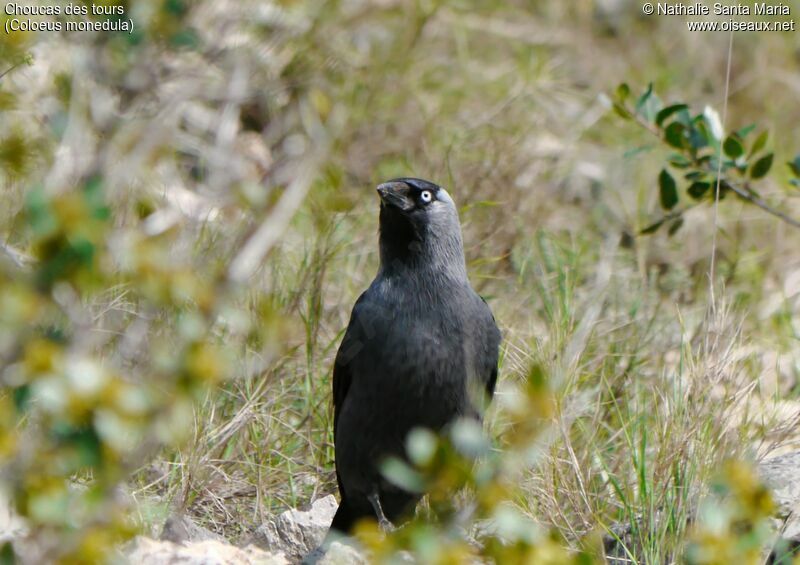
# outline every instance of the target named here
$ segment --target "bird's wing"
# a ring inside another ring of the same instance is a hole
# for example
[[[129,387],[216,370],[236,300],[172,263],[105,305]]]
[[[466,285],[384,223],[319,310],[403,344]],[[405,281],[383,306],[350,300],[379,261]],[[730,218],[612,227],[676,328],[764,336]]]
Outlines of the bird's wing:
[[[367,321],[363,306],[367,296],[368,291],[360,296],[353,308],[348,326],[339,348],[334,362],[332,379],[334,418],[333,424],[334,438],[334,443],[336,443],[339,416],[353,379],[352,366],[352,360],[364,346],[366,335],[365,325]],[[342,511],[347,512],[345,504],[345,493],[339,472],[337,458],[336,476],[342,503],[340,505]],[[342,519],[346,519],[344,514]]]
[[[346,396],[351,383],[351,377],[348,366],[335,362],[333,370],[333,396],[334,418],[334,423],[333,427],[334,433],[334,439],[337,429],[339,412]],[[339,355],[336,356],[338,361]]]
[[[352,379],[349,365],[342,362],[343,353],[342,352],[347,339],[349,332],[349,328],[337,354],[333,369],[333,379],[332,377],[333,393],[334,421],[333,429],[335,439],[337,430],[339,414],[350,386]]]
[[[337,353],[334,363],[332,380],[333,390],[334,424],[334,439],[337,430],[338,418],[352,381],[351,362],[353,358],[363,346],[364,340],[364,322],[361,318],[361,308],[366,296],[366,292],[359,297],[353,308],[348,326]]]
[[[501,339],[501,335],[495,319],[488,304],[484,298],[480,296],[482,304],[488,314],[486,330],[485,332],[488,358],[487,363],[489,370],[489,376],[484,386],[490,400],[492,399],[495,391],[498,374],[499,348]]]
[[[490,400],[491,398],[492,400],[495,390],[498,373],[497,362],[496,360],[491,370],[490,376],[486,384],[486,391]]]

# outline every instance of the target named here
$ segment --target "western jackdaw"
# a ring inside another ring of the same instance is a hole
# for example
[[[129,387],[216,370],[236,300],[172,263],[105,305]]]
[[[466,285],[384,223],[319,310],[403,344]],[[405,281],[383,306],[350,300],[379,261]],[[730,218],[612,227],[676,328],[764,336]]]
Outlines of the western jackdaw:
[[[400,178],[381,184],[377,189],[380,196],[380,268],[375,279],[354,305],[351,318],[334,363],[333,380],[335,463],[341,501],[330,528],[346,534],[360,518],[373,517],[384,529],[413,509],[420,495],[406,491],[384,480],[378,467],[385,457],[406,458],[405,439],[416,426],[439,431],[459,417],[482,417],[473,392],[477,387],[492,398],[496,381],[500,333],[488,305],[471,287],[466,271],[461,231],[456,206],[446,190],[428,181],[412,178]]]

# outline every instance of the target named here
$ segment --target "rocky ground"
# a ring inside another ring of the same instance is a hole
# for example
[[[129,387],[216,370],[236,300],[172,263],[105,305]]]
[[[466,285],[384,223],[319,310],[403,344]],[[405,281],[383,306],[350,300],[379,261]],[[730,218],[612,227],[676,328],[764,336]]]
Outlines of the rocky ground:
[[[228,564],[278,565],[301,563],[317,563],[321,565],[355,564],[366,563],[356,550],[336,542],[324,556],[318,549],[326,533],[337,507],[337,503],[333,494],[314,501],[309,510],[290,509],[261,525],[239,546],[229,543],[218,535],[197,525],[185,516],[171,516],[166,522],[159,540],[139,536],[126,550],[126,554],[132,563],[172,564],[176,563],[197,565]]]
[[[319,549],[337,506],[334,495],[329,495],[315,501],[308,510],[290,509],[260,526],[240,545],[234,545],[216,534],[196,524],[186,516],[173,515],[165,523],[159,539],[142,536],[138,537],[121,550],[129,562],[162,565],[182,564],[187,565],[283,565],[305,563],[323,565],[359,565],[368,563],[366,558],[350,546],[335,542],[325,555]],[[776,516],[776,531],[779,531],[781,553],[800,549],[800,451],[765,460],[759,467],[762,478],[771,487],[779,510]],[[34,552],[24,546],[24,525],[7,510],[0,513],[0,545],[7,541],[13,542],[25,561],[35,561]],[[609,537],[605,547],[608,562],[616,564],[627,560],[615,541]],[[781,562],[774,551],[766,562],[773,563]],[[624,542],[625,534],[622,525],[617,534]]]

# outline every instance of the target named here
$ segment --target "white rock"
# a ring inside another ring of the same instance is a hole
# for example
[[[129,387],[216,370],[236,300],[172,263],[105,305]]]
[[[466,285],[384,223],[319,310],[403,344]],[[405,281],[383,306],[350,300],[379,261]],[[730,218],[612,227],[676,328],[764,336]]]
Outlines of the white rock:
[[[786,519],[785,528],[781,535],[786,538],[792,538],[800,536],[800,452],[794,452],[774,457],[762,462],[758,467],[759,474],[764,482],[771,488],[775,502],[779,509],[779,516]]]
[[[334,495],[329,495],[314,502],[308,511],[303,511],[292,509],[285,511],[276,518],[269,521],[258,528],[250,539],[250,543],[270,551],[281,551],[292,561],[298,561],[310,553],[322,543],[338,506]]]
[[[167,541],[157,541],[149,538],[139,537],[134,542],[127,554],[129,562],[133,564],[164,565],[286,565],[290,563],[283,554],[267,552],[253,546],[238,548],[229,544],[215,540],[209,540],[182,545]]]

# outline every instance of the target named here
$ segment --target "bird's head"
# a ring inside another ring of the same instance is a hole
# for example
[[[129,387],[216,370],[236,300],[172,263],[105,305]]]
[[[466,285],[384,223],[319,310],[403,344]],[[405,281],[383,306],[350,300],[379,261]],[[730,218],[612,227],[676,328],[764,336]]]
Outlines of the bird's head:
[[[386,270],[392,264],[417,268],[443,268],[465,273],[463,249],[460,224],[455,203],[444,188],[425,180],[413,178],[397,178],[381,184],[376,188],[381,198],[380,229],[381,263]]]

